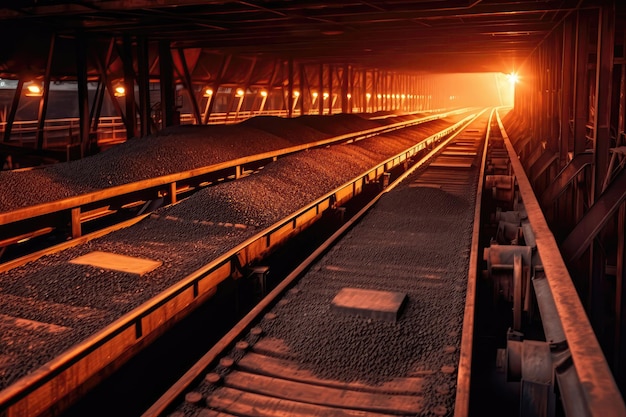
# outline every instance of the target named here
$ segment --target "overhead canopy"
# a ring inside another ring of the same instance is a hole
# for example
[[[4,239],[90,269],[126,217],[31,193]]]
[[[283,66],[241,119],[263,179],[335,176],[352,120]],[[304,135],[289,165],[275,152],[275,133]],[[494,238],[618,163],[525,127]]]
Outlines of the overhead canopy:
[[[502,0],[430,0],[379,0],[359,1],[311,0],[237,1],[161,0],[83,0],[79,2],[59,0],[13,0],[0,6],[0,25],[3,41],[0,47],[0,76],[26,70],[41,71],[42,64],[33,57],[34,51],[45,60],[46,40],[52,32],[59,38],[81,36],[108,38],[121,35],[142,36],[151,41],[166,40],[175,48],[197,48],[221,54],[262,55],[293,58],[302,62],[344,63],[386,69],[435,72],[507,72],[516,68],[570,12],[587,6],[583,0],[508,1]]]

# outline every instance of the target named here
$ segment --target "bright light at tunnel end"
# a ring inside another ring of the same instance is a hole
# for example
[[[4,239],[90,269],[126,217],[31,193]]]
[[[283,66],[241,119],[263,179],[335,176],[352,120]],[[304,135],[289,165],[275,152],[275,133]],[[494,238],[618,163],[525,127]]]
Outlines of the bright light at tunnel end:
[[[507,74],[506,76],[508,80],[511,84],[515,84],[519,82],[519,77],[517,73],[512,72],[512,73]]]

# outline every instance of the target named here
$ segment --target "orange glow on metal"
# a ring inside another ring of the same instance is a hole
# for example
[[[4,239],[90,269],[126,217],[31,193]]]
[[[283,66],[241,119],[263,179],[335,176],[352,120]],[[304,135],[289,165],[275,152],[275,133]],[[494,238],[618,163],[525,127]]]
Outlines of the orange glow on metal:
[[[115,89],[114,95],[117,97],[123,97],[125,94],[125,87],[121,86],[116,86]]]

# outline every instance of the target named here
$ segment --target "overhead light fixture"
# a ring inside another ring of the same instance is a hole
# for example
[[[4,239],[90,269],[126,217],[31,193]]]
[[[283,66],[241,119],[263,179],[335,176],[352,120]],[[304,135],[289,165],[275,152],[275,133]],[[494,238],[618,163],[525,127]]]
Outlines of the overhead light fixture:
[[[293,97],[299,97],[300,93],[299,91],[293,91]]]
[[[260,93],[260,94],[262,97],[266,97],[268,96],[268,92],[264,90],[263,89]]]
[[[351,99],[352,96],[349,92],[347,95],[347,99]]]
[[[120,86],[115,87],[114,92],[114,96],[117,97],[124,97],[125,95],[125,87],[120,85]]]
[[[316,98],[318,97],[318,93],[317,92],[313,92],[312,95],[315,99]]]
[[[43,88],[38,84],[34,82],[30,82],[26,87],[27,90],[25,95],[31,97],[38,97],[42,96],[43,92]]]
[[[245,93],[243,89],[237,89],[236,91],[236,95],[237,97],[241,97],[244,96]]]
[[[323,98],[326,99],[329,97],[329,93],[328,92],[324,92],[323,94]]]
[[[208,89],[205,89],[204,93],[204,97],[209,97],[213,95],[213,90],[210,88],[206,88]]]
[[[369,100],[371,98],[371,94],[370,93],[366,93],[366,98]]]
[[[519,78],[518,74],[513,72],[506,75],[507,78],[511,84],[515,84],[519,82]]]

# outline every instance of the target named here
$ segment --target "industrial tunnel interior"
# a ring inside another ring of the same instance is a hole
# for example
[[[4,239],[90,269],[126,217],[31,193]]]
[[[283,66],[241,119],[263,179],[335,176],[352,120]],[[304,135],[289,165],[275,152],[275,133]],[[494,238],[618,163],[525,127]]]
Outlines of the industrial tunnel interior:
[[[539,237],[533,251],[544,250],[530,267],[548,282],[554,315],[544,319],[545,304],[535,298],[523,307],[527,334],[506,328],[498,334],[498,352],[494,348],[492,310],[477,307],[472,372],[478,382],[468,392],[457,391],[457,406],[441,415],[469,416],[488,412],[490,400],[505,415],[532,416],[621,415],[626,389],[626,196],[626,8],[622,2],[581,0],[501,1],[356,0],[351,2],[305,1],[88,0],[84,1],[18,0],[0,9],[0,124],[0,275],[7,274],[28,249],[58,232],[55,242],[79,240],[95,231],[95,224],[121,207],[144,216],[161,205],[176,204],[207,184],[221,182],[205,178],[201,187],[184,179],[156,192],[158,198],[145,197],[148,191],[133,190],[144,206],[115,199],[103,209],[92,202],[49,213],[42,206],[150,179],[134,175],[132,165],[112,165],[102,186],[98,173],[79,174],[96,180],[87,185],[66,174],[108,155],[132,154],[140,146],[156,147],[144,155],[157,155],[156,170],[137,168],[154,178],[203,168],[208,163],[177,169],[174,165],[194,152],[184,137],[210,138],[203,147],[238,147],[232,159],[274,151],[271,134],[252,141],[260,126],[300,126],[303,146],[307,134],[319,141],[334,136],[327,132],[315,137],[312,128],[337,122],[335,136],[384,124],[440,115],[456,122],[462,113],[498,108],[490,128],[515,156],[504,171],[497,168],[502,155],[493,157],[482,193],[491,195],[530,192],[538,204],[525,206],[534,230]],[[513,382],[511,357],[522,356],[524,338],[547,339],[557,327],[565,339],[545,344],[552,357],[549,383]],[[490,303],[498,290],[509,298],[497,315],[514,316],[507,284],[485,284],[495,261],[479,254],[479,301]],[[106,394],[85,395],[91,387],[59,400],[36,415],[79,415]],[[13,407],[29,395],[10,386],[0,386],[0,409]],[[483,214],[482,246],[494,245],[485,232],[504,233],[488,214]],[[37,200],[38,188],[58,187],[53,201]],[[220,175],[234,180],[260,170],[257,166]],[[8,357],[11,336],[0,338],[0,358]],[[26,185],[12,180],[25,172],[39,182]],[[526,230],[520,226],[507,244],[517,244]],[[542,404],[543,414],[525,405],[535,400]],[[19,217],[32,208],[32,217]]]

